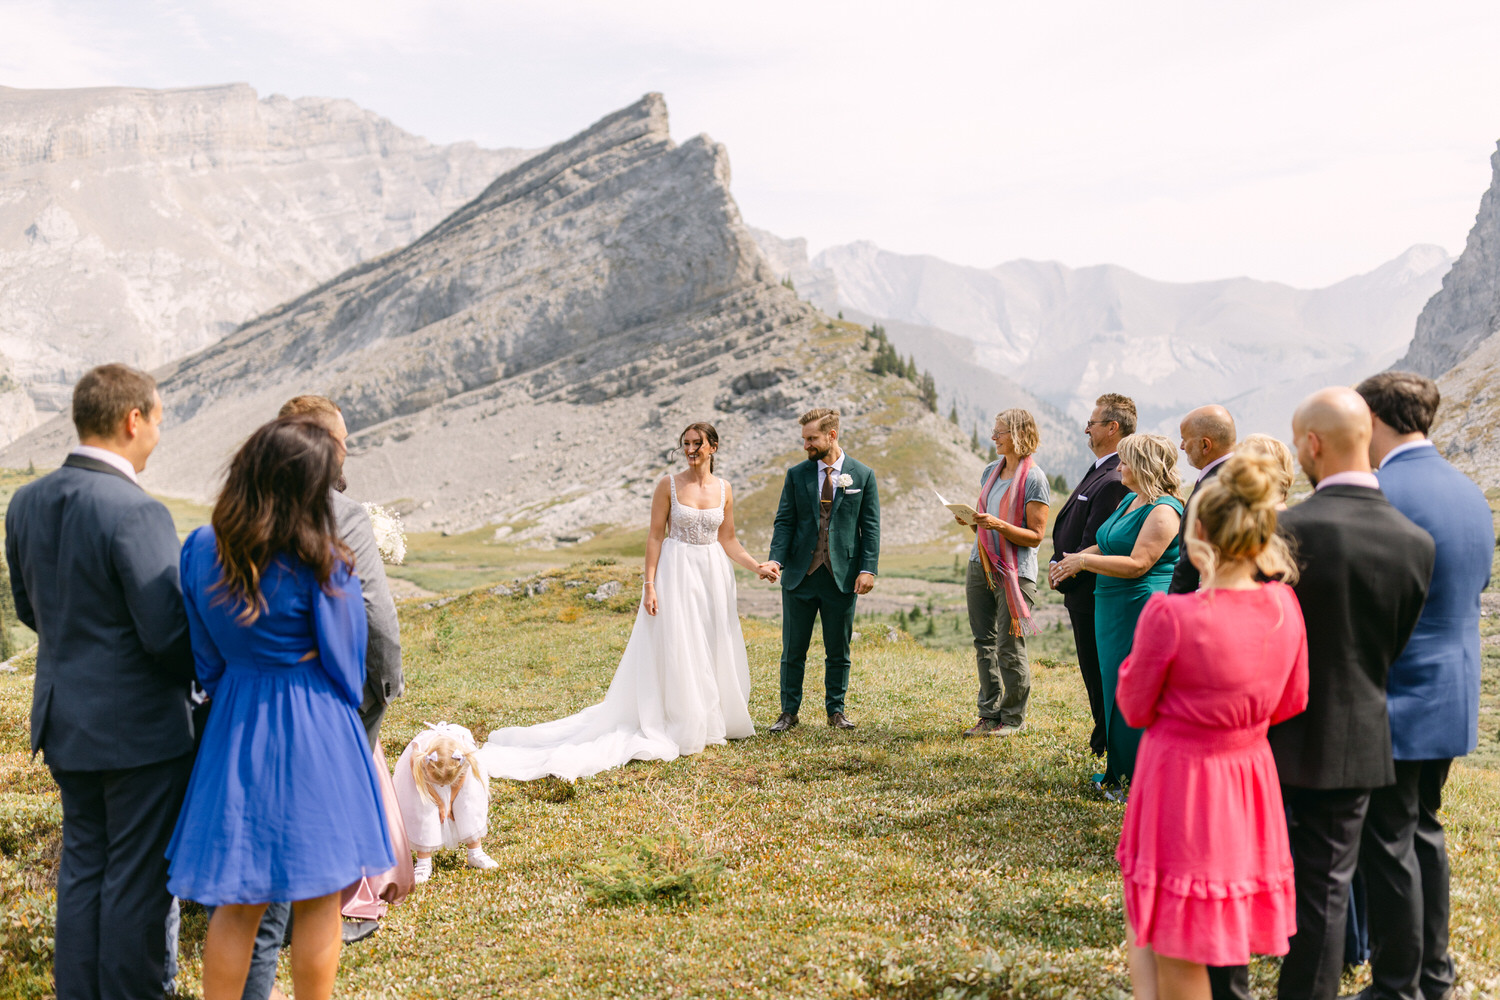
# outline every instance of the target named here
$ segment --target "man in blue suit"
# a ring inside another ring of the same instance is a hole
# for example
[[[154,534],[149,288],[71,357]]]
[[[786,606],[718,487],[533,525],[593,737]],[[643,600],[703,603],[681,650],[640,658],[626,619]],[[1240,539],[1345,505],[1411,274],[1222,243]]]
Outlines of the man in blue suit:
[[[58,470],[17,490],[6,514],[6,554],[18,618],[39,635],[31,721],[31,748],[42,752],[62,795],[63,839],[58,876],[54,973],[57,1000],[155,1000],[162,996],[168,907],[166,850],[193,762],[193,732],[189,700],[193,665],[179,580],[179,544],[172,517],[135,481],[159,439],[163,408],[152,376],[117,363],[93,368],[75,385],[71,412],[80,442]]]
[[[1407,372],[1382,372],[1356,387],[1372,411],[1374,428],[1369,452],[1382,490],[1392,505],[1434,538],[1436,554],[1427,602],[1409,641],[1387,676],[1387,695],[1396,783],[1373,791],[1362,835],[1360,865],[1367,884],[1373,984],[1359,996],[1384,1000],[1439,1000],[1450,992],[1455,976],[1448,949],[1449,867],[1438,809],[1452,759],[1473,751],[1477,741],[1480,682],[1480,594],[1488,585],[1495,542],[1491,511],[1479,487],[1444,459],[1427,437],[1441,398],[1431,379]]]

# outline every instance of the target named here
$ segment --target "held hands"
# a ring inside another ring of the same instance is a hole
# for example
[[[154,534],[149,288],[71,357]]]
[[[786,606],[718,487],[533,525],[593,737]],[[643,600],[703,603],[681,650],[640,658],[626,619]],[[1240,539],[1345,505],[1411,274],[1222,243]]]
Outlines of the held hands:
[[[1079,553],[1070,553],[1049,565],[1049,584],[1055,589],[1058,583],[1075,576],[1083,569],[1085,557]]]
[[[780,565],[773,561],[769,561],[758,564],[756,571],[760,579],[768,582],[775,583],[779,581],[781,569]]]
[[[875,576],[867,572],[861,572],[857,577],[854,587],[854,591],[856,595],[861,595],[868,594],[873,588],[875,584]]]

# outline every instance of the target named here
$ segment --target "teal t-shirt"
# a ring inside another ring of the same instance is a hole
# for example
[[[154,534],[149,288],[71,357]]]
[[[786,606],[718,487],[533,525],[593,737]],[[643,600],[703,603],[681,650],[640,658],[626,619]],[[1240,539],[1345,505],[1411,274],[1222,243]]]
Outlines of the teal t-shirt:
[[[1050,505],[1051,499],[1050,485],[1046,474],[1034,464],[1028,474],[1025,486],[1025,499],[1027,503],[1035,501]],[[1018,560],[1018,576],[1035,583],[1037,579],[1038,565],[1038,549],[1017,546]],[[1000,517],[1000,503],[1012,479],[1000,479],[989,494],[986,513]],[[986,466],[980,478],[980,490],[998,465],[999,459]],[[971,549],[970,561],[979,561],[978,541],[977,537]]]

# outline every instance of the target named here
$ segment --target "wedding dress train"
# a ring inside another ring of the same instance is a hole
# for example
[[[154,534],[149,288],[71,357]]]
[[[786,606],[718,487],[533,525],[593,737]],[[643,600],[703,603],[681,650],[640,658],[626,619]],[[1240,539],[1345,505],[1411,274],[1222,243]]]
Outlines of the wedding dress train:
[[[527,727],[495,729],[478,753],[490,776],[528,780],[550,774],[569,779],[586,776],[636,760],[669,760],[699,752],[707,745],[755,735],[748,709],[749,679],[748,662],[736,604],[736,585],[731,562],[716,537],[724,516],[725,493],[722,479],[718,507],[701,509],[679,504],[673,479],[668,535],[663,541],[655,579],[659,612],[653,617],[641,606],[627,645],[604,701],[566,718]]]

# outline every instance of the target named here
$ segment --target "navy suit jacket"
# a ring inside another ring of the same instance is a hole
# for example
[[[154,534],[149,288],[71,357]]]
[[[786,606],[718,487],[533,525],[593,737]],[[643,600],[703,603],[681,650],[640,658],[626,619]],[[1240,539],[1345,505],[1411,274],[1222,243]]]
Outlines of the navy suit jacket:
[[[1056,515],[1054,523],[1052,562],[1059,561],[1067,554],[1083,550],[1095,544],[1097,529],[1113,514],[1128,491],[1120,480],[1118,454],[1110,456],[1096,467],[1090,467]],[[1081,572],[1059,583],[1054,589],[1066,595],[1091,595],[1095,587],[1096,575],[1091,572]]]
[[[178,570],[180,546],[170,513],[132,480],[103,461],[70,455],[62,468],[16,491],[6,515],[6,555],[18,618],[39,634],[31,723],[31,751],[43,750],[48,766],[73,772],[137,768],[188,754],[194,748],[189,696],[193,665]]]
[[[1386,685],[1394,758],[1398,760],[1446,759],[1470,753],[1477,745],[1480,686],[1480,595],[1490,580],[1495,541],[1492,513],[1479,487],[1442,457],[1435,447],[1421,447],[1397,454],[1377,473],[1382,491],[1393,505],[1433,538],[1437,554],[1426,603],[1405,650],[1392,666]]]

